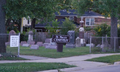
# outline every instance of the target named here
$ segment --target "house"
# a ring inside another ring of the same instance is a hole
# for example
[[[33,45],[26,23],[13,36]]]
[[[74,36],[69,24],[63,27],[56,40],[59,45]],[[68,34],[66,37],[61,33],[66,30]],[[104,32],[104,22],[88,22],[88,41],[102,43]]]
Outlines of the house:
[[[72,9],[74,10],[65,11],[67,10],[62,10],[58,12],[55,13],[56,17],[56,19],[61,19],[66,17],[70,19],[71,21],[72,19],[75,23],[80,24],[80,21],[84,21],[84,26],[95,26],[97,24],[101,24],[105,23],[109,25],[110,25],[111,21],[111,19],[110,18],[106,18],[100,14],[92,11],[86,11],[82,16],[78,16],[78,14],[76,14],[76,10]]]
[[[76,14],[76,10],[74,9],[68,11],[66,10],[60,10],[59,12],[55,12],[55,19],[58,19],[58,22],[60,22],[59,26],[61,26],[63,21],[65,20],[65,16],[66,17],[73,21],[73,22],[77,27],[80,26],[80,21],[81,21],[85,22],[83,24],[84,26],[88,26],[92,27],[98,25],[96,24],[101,24],[105,23],[109,25],[110,25],[111,21],[111,19],[110,18],[106,18],[100,14],[92,11],[86,11],[82,16],[78,16],[78,14]],[[46,23],[40,24],[41,23],[35,25],[35,30],[36,28],[37,32],[43,32],[47,31],[46,28],[47,24]],[[49,22],[49,26],[51,23],[52,22]]]

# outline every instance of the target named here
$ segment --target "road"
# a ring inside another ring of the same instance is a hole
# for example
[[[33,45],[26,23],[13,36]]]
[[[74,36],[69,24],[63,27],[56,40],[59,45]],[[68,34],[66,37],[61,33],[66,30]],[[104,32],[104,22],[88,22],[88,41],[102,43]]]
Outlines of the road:
[[[97,68],[87,69],[84,70],[84,69],[80,71],[73,71],[76,72],[120,72],[120,65],[110,65],[112,66],[101,67]]]

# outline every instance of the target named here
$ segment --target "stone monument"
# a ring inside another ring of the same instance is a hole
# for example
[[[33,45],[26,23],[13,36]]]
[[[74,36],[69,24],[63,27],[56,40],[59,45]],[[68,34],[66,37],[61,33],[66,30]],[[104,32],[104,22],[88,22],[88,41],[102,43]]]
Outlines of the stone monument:
[[[75,31],[71,30],[67,32],[69,33],[68,34],[70,38],[69,42],[66,44],[66,48],[75,48]]]
[[[26,42],[31,43],[29,42],[33,41],[33,32],[31,31],[29,31],[28,36],[28,41]]]
[[[84,33],[84,29],[83,25],[84,21],[80,21],[80,25],[81,25],[79,29],[79,37],[76,38],[76,47],[86,46],[85,45]]]
[[[12,35],[16,35],[16,32],[13,30],[12,29],[9,33],[9,37],[8,42],[10,42],[10,36]]]

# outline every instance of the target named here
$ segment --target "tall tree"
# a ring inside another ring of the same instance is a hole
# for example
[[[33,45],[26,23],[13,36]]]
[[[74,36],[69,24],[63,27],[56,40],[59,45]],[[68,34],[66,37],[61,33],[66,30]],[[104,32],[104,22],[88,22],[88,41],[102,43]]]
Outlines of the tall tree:
[[[5,21],[6,19],[10,19],[17,20],[22,18],[23,17],[29,18],[28,17],[28,16],[32,19],[34,20],[32,20],[33,22],[31,23],[35,24],[35,20],[38,19],[43,19],[45,21],[52,20],[55,16],[54,14],[55,12],[60,10],[61,9],[67,8],[71,7],[69,5],[71,2],[71,0],[0,0],[0,34],[3,33],[5,33]],[[0,35],[0,53],[2,52],[6,52],[5,43],[5,38],[1,38],[4,36],[1,37]],[[32,26],[34,26],[33,24]]]
[[[2,34],[5,34],[5,12],[3,8],[3,7],[6,3],[6,0],[0,0],[0,53],[3,52],[3,53],[6,52],[5,41],[5,36]]]
[[[117,21],[120,16],[119,13],[120,15],[120,0],[74,0],[73,3],[75,3],[77,7],[76,7],[78,11],[79,14],[81,15],[82,14],[89,9],[92,9],[93,11],[97,11],[101,13],[107,17],[111,17],[111,37],[117,37],[118,36],[117,32],[118,34],[117,29]],[[111,41],[111,46],[113,49],[114,42],[112,38]],[[118,43],[117,41],[116,45],[117,47],[117,43]]]

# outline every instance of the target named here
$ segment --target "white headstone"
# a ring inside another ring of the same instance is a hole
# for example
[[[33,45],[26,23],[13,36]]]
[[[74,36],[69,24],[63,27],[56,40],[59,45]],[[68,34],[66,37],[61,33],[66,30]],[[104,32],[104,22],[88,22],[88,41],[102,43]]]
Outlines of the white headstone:
[[[29,44],[22,44],[23,47],[29,47],[31,45]]]
[[[31,45],[30,49],[39,49],[39,45]]]

